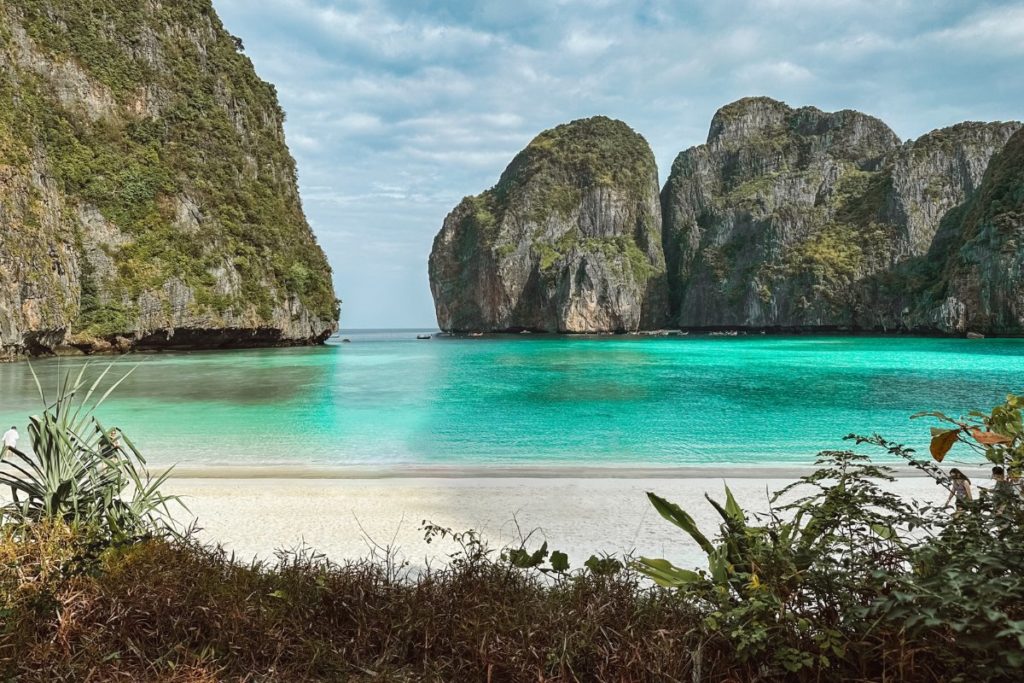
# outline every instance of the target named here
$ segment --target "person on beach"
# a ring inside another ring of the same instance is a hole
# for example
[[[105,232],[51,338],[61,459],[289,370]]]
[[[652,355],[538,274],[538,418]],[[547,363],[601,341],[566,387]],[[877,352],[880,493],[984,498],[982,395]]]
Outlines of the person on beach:
[[[16,426],[12,426],[8,431],[3,434],[2,439],[2,450],[4,451],[16,449],[20,436],[17,430]]]
[[[954,514],[958,514],[962,510],[966,509],[973,498],[971,491],[971,481],[957,468],[952,468],[949,473],[951,487],[950,494],[945,503],[947,506],[955,497],[955,509]]]
[[[121,448],[121,431],[116,427],[107,432],[105,442],[101,442],[104,457],[113,457]]]
[[[1006,478],[1003,467],[999,466],[992,467],[993,491],[996,495],[1012,495],[1014,492],[1013,484]]]
[[[994,483],[992,492],[997,502],[996,511],[1000,513],[1005,512],[1008,503],[1011,498],[1016,496],[1016,488],[1006,476],[1003,466],[996,466],[992,467],[992,478]]]

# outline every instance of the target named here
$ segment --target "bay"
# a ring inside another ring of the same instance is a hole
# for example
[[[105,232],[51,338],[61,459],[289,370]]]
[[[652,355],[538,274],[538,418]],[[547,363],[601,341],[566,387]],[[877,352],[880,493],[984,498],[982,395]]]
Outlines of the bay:
[[[811,336],[566,337],[533,335],[417,340],[415,330],[346,332],[323,347],[140,355],[91,359],[90,374],[114,363],[111,377],[135,370],[99,411],[105,426],[121,428],[143,451],[151,464],[417,467],[542,466],[784,466],[810,464],[818,450],[845,447],[843,435],[876,433],[925,449],[930,422],[908,419],[917,410],[940,410],[958,414],[999,403],[1008,392],[1024,390],[1024,340]],[[0,365],[0,425],[25,427],[27,416],[41,405],[27,362]],[[78,371],[83,358],[32,361],[46,391],[52,392],[61,374]]]

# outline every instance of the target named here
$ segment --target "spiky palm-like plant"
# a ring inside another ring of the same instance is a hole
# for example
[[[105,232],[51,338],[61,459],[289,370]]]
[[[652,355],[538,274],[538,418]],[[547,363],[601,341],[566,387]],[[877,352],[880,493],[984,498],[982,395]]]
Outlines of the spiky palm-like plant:
[[[76,376],[68,374],[60,381],[56,397],[49,402],[38,378],[32,370],[44,408],[41,414],[30,417],[29,434],[32,446],[30,454],[10,447],[2,451],[3,465],[0,469],[0,484],[10,487],[12,501],[0,510],[6,518],[21,521],[57,520],[94,526],[114,538],[127,538],[154,531],[171,529],[168,503],[181,501],[176,497],[162,494],[159,489],[169,474],[152,477],[145,467],[145,460],[131,441],[116,430],[107,430],[95,415],[97,408],[132,372],[127,373],[113,383],[93,402],[112,366],[107,367],[91,384],[85,377],[89,365],[85,363]]]

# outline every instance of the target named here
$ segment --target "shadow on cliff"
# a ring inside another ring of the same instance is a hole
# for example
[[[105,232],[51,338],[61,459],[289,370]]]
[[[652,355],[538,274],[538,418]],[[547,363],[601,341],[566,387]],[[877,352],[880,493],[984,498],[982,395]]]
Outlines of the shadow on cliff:
[[[853,283],[855,304],[854,319],[856,327],[870,331],[945,334],[951,331],[938,326],[938,308],[948,293],[951,262],[964,244],[964,221],[974,195],[973,193],[962,203],[949,210],[940,220],[939,225],[926,253],[908,258],[895,264],[887,270],[867,276]]]

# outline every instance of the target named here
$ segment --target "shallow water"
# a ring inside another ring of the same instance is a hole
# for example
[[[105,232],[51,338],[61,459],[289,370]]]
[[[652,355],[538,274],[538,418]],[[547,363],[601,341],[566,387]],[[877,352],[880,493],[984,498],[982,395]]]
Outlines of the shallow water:
[[[775,465],[809,464],[818,450],[843,447],[844,434],[877,432],[919,447],[926,446],[929,422],[908,420],[916,410],[942,410],[958,414],[1000,402],[1007,392],[1024,390],[1024,340],[774,336],[637,338],[500,337],[416,340],[415,331],[343,333],[352,343],[333,342],[322,348],[152,354],[117,359],[114,374],[138,367],[100,410],[105,425],[121,427],[155,464],[293,465],[462,467],[516,465],[600,466]],[[23,424],[40,404],[27,363],[0,365],[0,425]],[[51,359],[33,362],[45,388],[52,389],[59,373],[78,369],[82,359]],[[111,361],[98,358],[92,366],[99,370]]]

